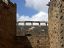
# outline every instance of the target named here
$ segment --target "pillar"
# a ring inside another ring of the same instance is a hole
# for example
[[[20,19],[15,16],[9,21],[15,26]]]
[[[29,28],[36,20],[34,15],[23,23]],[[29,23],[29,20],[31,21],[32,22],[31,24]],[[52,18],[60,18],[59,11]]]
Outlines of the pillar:
[[[40,27],[40,23],[39,21],[39,25]]]

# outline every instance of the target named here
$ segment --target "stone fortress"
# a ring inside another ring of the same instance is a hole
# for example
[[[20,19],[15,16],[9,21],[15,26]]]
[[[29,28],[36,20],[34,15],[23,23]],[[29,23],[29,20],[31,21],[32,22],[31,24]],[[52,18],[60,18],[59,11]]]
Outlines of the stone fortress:
[[[64,28],[63,30],[64,26],[63,23],[64,25],[64,20],[63,22],[64,18],[64,0],[50,0],[49,4],[46,4],[49,6],[48,11],[48,27],[46,22],[46,26],[40,26],[40,22],[39,21],[39,26],[33,26],[33,23],[32,26],[17,26],[16,28],[16,4],[14,4],[9,0],[0,0],[0,48],[64,48]],[[34,29],[34,30],[31,29],[35,28]],[[17,28],[17,32],[16,30]],[[32,24],[32,21],[31,22]]]

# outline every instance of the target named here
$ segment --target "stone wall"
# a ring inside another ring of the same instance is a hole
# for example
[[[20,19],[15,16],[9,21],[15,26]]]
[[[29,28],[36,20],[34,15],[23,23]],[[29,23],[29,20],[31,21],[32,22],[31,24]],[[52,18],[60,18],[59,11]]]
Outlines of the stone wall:
[[[10,2],[8,5],[3,2],[0,2],[0,48],[14,48],[15,42],[16,30],[16,5]]]
[[[49,12],[49,19],[48,17],[49,21],[48,19],[49,23],[48,26],[49,24],[48,28],[49,26],[49,32],[48,30],[49,36],[50,40],[49,38],[50,42],[50,48],[64,48],[64,11],[63,13],[64,9],[63,10],[64,6],[64,0],[52,0],[50,1]]]
[[[33,27],[35,27],[34,29],[28,32],[27,32],[28,29],[31,28],[32,26],[20,26],[17,30],[20,30],[19,33],[17,32],[17,39],[16,39],[16,43],[18,44],[16,46],[17,46],[17,48],[21,48],[22,47],[22,48],[26,48],[27,47],[27,48],[49,48],[49,36],[48,36],[48,27],[47,26],[33,26]],[[23,35],[22,34],[23,33]],[[25,42],[23,43],[23,42]],[[24,43],[26,43],[24,44]]]

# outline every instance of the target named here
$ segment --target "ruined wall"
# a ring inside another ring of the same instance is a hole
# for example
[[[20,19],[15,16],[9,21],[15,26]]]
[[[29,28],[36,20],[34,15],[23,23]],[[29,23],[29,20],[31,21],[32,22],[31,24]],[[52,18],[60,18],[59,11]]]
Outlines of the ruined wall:
[[[16,33],[18,34],[16,42],[17,43],[16,47],[17,46],[16,48],[49,48],[49,41],[48,30],[48,26],[34,26],[33,27],[35,27],[34,29],[28,32],[27,31],[30,27],[31,29],[32,26],[21,26],[16,30],[19,30],[21,28],[20,34]],[[26,35],[24,35],[22,37],[22,33]],[[21,41],[22,41],[22,42],[21,43]],[[24,45],[24,43],[25,43],[25,44]]]
[[[64,24],[63,26],[64,22],[64,15],[63,17],[64,11],[63,13],[64,9],[63,10],[64,6],[64,0],[52,0],[50,1],[49,12],[49,19],[48,17],[49,25],[48,23],[49,27],[48,25],[49,29],[49,32],[48,30],[49,36],[50,40],[49,38],[50,42],[50,48],[64,48]]]
[[[14,44],[15,46],[14,42],[15,43],[16,30],[16,5],[10,2],[9,3],[8,5],[3,2],[0,0],[1,1],[0,4],[0,48],[14,48]]]

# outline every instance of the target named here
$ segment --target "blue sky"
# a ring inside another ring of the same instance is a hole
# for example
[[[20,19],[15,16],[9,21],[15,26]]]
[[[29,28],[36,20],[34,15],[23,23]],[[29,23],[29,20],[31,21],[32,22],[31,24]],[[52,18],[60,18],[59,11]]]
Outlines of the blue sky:
[[[40,0],[36,1],[38,0],[10,0],[13,2],[17,4],[17,14],[18,18],[17,16],[18,19],[16,20],[22,20],[20,21],[27,20],[36,20],[37,21],[38,20],[43,21],[43,20],[47,21],[48,16],[47,18],[48,14],[48,7],[45,5],[50,1],[48,0],[44,0],[46,1]]]
[[[25,0],[12,0],[13,3],[14,1],[17,5],[17,12],[21,15],[32,16],[32,15],[37,13],[38,11],[32,8],[26,7],[25,4]]]

